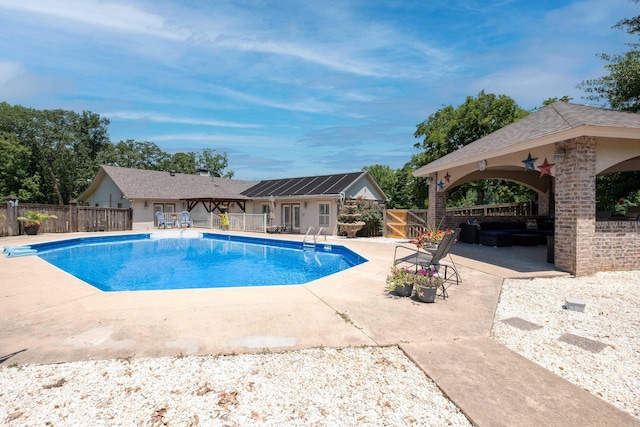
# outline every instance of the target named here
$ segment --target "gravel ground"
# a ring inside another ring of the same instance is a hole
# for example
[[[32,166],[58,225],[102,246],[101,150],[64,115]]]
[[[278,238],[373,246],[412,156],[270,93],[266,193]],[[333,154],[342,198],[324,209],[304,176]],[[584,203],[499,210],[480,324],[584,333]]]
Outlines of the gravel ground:
[[[50,365],[0,366],[0,424],[12,426],[54,425],[61,426],[252,426],[338,426],[373,425],[414,426],[471,425],[461,412],[445,398],[435,384],[396,347],[381,348],[313,349],[292,352],[225,356],[198,356],[78,362]],[[560,278],[505,281],[496,315],[493,334],[495,339],[517,352],[640,419],[640,289],[637,285],[638,272],[598,273],[588,278]],[[583,313],[562,309],[567,297],[583,300],[587,306]]]
[[[599,273],[585,278],[567,278],[516,280],[505,281],[494,323],[493,336],[504,345],[562,377],[634,416],[640,418],[640,287],[638,283],[639,271]],[[586,305],[584,313],[563,309],[566,297],[582,300]],[[512,326],[509,319],[522,319],[533,324],[529,326],[542,328],[530,330]]]
[[[381,348],[313,349],[285,353],[224,356],[141,359],[65,363],[56,365],[33,365],[0,369],[0,424],[14,426],[54,425],[77,426],[164,426],[247,426],[256,425],[289,426],[432,425],[471,426],[465,416],[445,398],[436,386],[396,347]]]

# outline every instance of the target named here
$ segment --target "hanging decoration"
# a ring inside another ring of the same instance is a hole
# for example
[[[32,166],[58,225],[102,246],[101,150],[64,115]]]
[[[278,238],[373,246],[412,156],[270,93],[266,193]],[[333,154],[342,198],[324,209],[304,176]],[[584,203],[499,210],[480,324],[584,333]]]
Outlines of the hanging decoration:
[[[451,176],[447,171],[447,173],[444,178],[446,183],[449,183],[450,181]]]
[[[441,192],[444,188],[444,184],[445,185],[444,181],[442,179],[438,182],[437,186],[438,184],[438,188]]]
[[[548,163],[546,156],[542,165],[537,166],[539,171],[540,171],[540,177],[542,177],[546,175],[552,176],[551,172],[551,168],[556,164],[552,164]]]
[[[533,158],[530,153],[529,153],[527,158],[521,162],[524,163],[524,170],[526,171],[530,169],[534,171],[536,170],[535,163],[538,159],[537,157]]]

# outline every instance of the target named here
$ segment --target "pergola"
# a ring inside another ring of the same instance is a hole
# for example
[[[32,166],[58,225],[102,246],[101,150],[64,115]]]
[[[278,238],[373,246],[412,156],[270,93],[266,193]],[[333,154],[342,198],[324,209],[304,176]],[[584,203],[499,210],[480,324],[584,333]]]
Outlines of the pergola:
[[[520,183],[534,190],[538,196],[538,214],[555,216],[555,263],[557,268],[578,276],[591,274],[597,271],[640,268],[640,231],[638,221],[616,221],[596,222],[596,176],[616,172],[640,170],[640,114],[604,109],[558,101],[544,107],[530,115],[426,165],[414,172],[415,176],[429,178],[429,204],[428,217],[431,225],[438,224],[446,215],[446,192],[461,184],[482,179],[504,179]]]

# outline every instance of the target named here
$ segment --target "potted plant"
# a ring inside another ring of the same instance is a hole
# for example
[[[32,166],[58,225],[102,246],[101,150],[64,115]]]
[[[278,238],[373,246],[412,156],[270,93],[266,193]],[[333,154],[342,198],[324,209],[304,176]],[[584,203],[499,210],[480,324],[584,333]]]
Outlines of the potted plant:
[[[410,296],[412,292],[414,284],[414,273],[406,267],[397,267],[393,266],[386,280],[389,292],[393,292],[400,296]]]
[[[416,297],[423,302],[434,302],[438,289],[443,285],[444,281],[435,270],[429,269],[421,269],[415,273],[414,281],[413,281],[416,293]]]
[[[57,219],[57,216],[44,213],[40,213],[32,211],[27,211],[24,216],[16,218],[18,221],[23,222],[24,227],[26,235],[34,235],[38,234],[39,228],[42,222],[43,221],[50,218]]]
[[[228,230],[229,228],[229,219],[225,212],[224,213],[220,215],[221,219],[221,226],[223,230]]]
[[[427,228],[424,232],[420,233],[417,238],[411,240],[411,243],[415,244],[418,248],[429,247],[437,247],[446,235],[453,234],[455,230],[451,230],[447,228],[443,229],[437,227],[431,229]]]

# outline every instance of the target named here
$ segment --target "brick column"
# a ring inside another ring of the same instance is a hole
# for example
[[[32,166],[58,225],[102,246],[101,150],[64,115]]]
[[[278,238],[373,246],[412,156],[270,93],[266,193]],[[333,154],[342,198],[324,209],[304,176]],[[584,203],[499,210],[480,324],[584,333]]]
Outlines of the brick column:
[[[438,175],[434,173],[429,175],[428,180],[428,197],[427,220],[427,226],[431,228],[435,225],[436,211],[437,202],[436,198],[437,188],[437,183],[436,179]]]
[[[595,139],[591,137],[581,137],[559,143],[558,148],[565,151],[564,161],[556,163],[555,199],[555,264],[557,268],[571,273],[577,276],[583,276],[593,274],[595,270],[593,259],[595,231],[595,206],[596,148]]]
[[[551,190],[547,190],[546,192],[542,192],[538,191],[537,196],[538,208],[537,215],[542,216],[549,216],[550,212],[549,208],[550,206],[550,196]]]
[[[429,202],[427,219],[427,223],[430,228],[438,226],[446,215],[446,191],[438,191],[437,180],[437,174],[430,174],[429,187]]]

